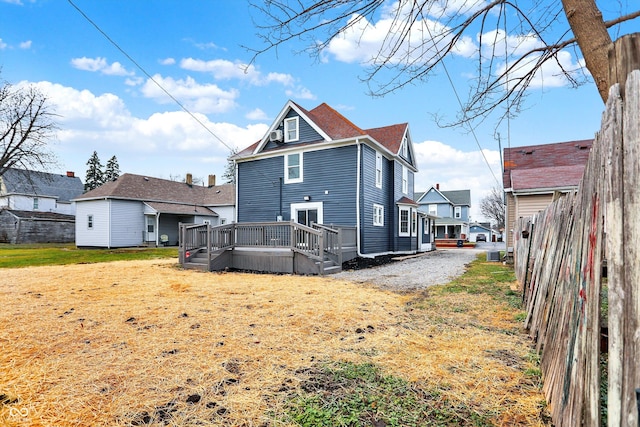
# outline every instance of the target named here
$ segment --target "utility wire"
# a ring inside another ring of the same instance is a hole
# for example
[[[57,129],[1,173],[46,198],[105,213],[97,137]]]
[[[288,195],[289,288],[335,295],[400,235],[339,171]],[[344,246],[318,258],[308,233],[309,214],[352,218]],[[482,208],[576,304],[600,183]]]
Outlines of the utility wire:
[[[428,21],[424,15],[421,10],[420,14],[422,18],[425,23],[424,25],[426,28],[432,41],[434,41],[434,45],[435,53],[438,58],[438,60],[442,66],[448,79],[453,91],[461,110],[466,118],[466,112],[454,84],[452,79],[449,73],[443,58],[440,53],[435,43],[434,38],[429,28]],[[475,141],[486,164],[494,179],[499,187],[501,185],[489,163],[473,127],[474,126],[469,125],[469,129],[473,136]]]
[[[176,98],[157,81],[135,60],[108,35],[71,0],[67,1],[93,26],[113,45],[127,58],[145,75],[159,88],[168,96],[185,112],[190,116],[210,134],[231,151],[234,151],[228,144],[219,137]]]

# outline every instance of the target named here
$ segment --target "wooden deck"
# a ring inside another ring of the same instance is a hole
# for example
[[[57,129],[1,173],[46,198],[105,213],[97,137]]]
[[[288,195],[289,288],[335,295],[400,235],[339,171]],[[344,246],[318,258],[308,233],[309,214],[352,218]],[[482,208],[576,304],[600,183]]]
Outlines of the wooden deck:
[[[340,227],[315,224],[309,227],[293,222],[273,222],[271,223],[252,223],[230,224],[213,227],[207,224],[180,224],[179,256],[180,262],[185,268],[192,268],[207,271],[221,271],[229,269],[277,273],[311,274],[325,275],[341,271],[343,262],[350,260],[356,256],[355,227]]]

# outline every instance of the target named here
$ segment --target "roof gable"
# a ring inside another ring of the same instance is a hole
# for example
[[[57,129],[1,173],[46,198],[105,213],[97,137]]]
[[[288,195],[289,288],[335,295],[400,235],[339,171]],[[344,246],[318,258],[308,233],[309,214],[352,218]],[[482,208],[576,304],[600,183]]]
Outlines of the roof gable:
[[[30,171],[12,168],[8,168],[0,178],[2,191],[8,194],[21,194],[55,198],[60,202],[67,202],[83,193],[84,189],[83,185],[80,179],[72,174],[63,175],[36,171]]]
[[[413,145],[410,137],[408,124],[404,123],[364,130],[356,125],[327,104],[323,103],[308,111],[292,101],[288,101],[262,139],[254,143],[237,154],[233,159],[238,160],[263,153],[270,153],[294,147],[301,147],[313,144],[337,141],[348,143],[355,143],[359,139],[363,141],[369,140],[371,144],[377,145],[399,159],[403,140],[407,137],[409,157],[404,159],[411,167],[416,168]],[[269,145],[269,134],[280,127],[284,119],[290,115],[292,111],[314,129],[322,139],[305,143]]]

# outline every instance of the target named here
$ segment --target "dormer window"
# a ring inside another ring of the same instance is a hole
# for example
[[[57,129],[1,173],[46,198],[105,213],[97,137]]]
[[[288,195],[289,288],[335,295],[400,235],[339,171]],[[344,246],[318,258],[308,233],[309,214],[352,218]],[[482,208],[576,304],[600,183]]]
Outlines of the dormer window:
[[[284,120],[284,132],[285,142],[299,141],[299,117],[293,117]]]

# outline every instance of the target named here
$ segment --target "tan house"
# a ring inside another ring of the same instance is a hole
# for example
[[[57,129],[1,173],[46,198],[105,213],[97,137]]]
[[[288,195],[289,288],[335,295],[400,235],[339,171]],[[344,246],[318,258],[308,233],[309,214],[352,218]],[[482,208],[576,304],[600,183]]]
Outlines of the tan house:
[[[549,144],[508,148],[504,149],[503,187],[505,192],[506,212],[506,231],[507,247],[513,247],[514,237],[514,225],[518,218],[531,216],[543,210],[558,196],[574,191],[578,188],[594,140],[578,140],[573,141]]]

